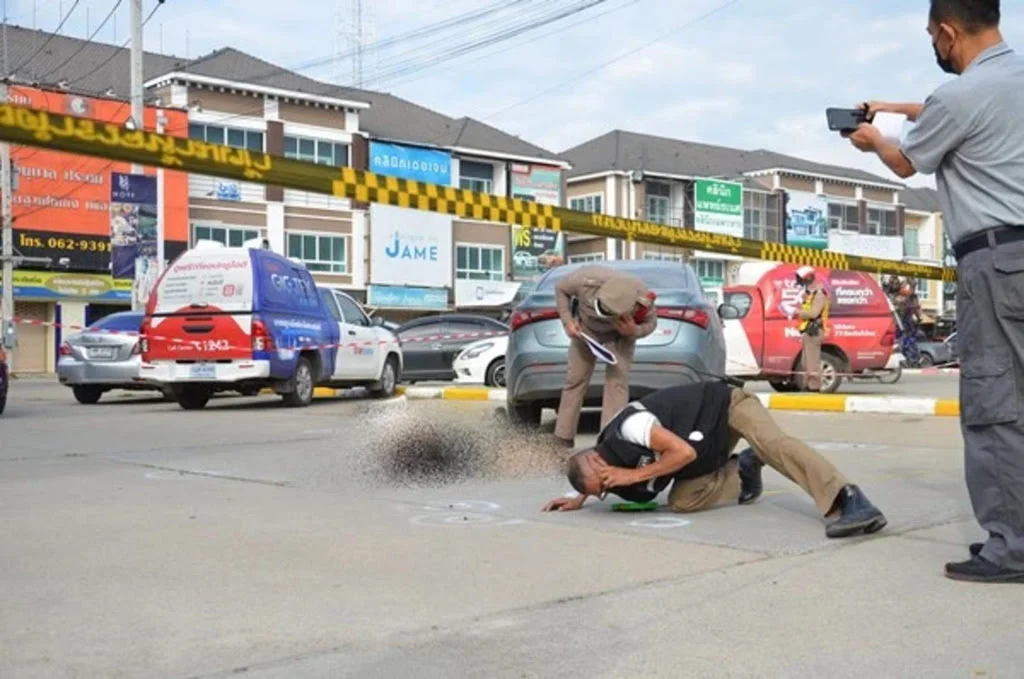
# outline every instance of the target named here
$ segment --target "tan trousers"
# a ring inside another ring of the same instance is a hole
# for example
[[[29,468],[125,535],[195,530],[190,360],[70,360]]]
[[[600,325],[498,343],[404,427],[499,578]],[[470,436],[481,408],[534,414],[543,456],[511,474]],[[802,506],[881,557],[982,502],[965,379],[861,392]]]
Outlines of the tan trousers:
[[[812,497],[823,516],[830,512],[839,493],[848,482],[835,466],[804,442],[784,433],[755,395],[741,389],[734,389],[729,407],[730,451],[734,448],[741,438],[746,440],[759,459],[799,486]],[[737,502],[741,491],[738,461],[732,458],[722,470],[696,479],[675,481],[669,493],[669,506],[674,511],[684,513],[708,509],[723,504]]]
[[[581,410],[595,365],[596,359],[585,342],[577,338],[570,338],[566,378],[557,413],[555,435],[564,440],[572,440],[576,437]],[[620,338],[607,345],[617,356],[617,365],[606,365],[606,377],[603,391],[601,424],[602,428],[629,403],[628,377],[635,350],[635,338]]]
[[[802,338],[802,354],[801,369],[805,374],[795,381],[799,384],[802,380],[807,390],[817,392],[821,391],[821,356],[822,334],[812,337],[805,334]]]

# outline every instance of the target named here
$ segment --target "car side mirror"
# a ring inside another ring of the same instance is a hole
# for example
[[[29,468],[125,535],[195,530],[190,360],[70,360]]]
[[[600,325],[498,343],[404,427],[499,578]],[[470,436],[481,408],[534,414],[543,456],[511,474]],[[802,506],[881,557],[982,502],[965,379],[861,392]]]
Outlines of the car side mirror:
[[[384,322],[383,317],[375,316],[370,319],[372,326],[377,327],[383,327]]]
[[[721,304],[718,308],[718,313],[721,319],[726,320],[732,320],[739,319],[741,316],[739,309],[731,304]]]

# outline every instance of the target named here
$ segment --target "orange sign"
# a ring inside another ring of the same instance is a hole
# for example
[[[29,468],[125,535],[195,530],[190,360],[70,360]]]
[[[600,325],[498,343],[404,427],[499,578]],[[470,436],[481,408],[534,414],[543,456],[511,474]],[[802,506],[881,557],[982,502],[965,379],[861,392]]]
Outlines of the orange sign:
[[[130,164],[21,146],[11,146],[12,159],[17,173],[17,185],[12,197],[15,229],[52,232],[67,234],[110,237],[111,172],[130,173]],[[122,124],[130,118],[131,107],[128,101],[109,100],[20,86],[11,86],[8,99],[13,103],[49,111]],[[164,240],[188,242],[188,182],[186,173],[166,171],[164,175]],[[184,110],[163,109],[168,135],[187,136],[188,116]],[[157,108],[145,107],[145,129],[155,131]],[[155,174],[154,168],[145,168],[146,174]]]

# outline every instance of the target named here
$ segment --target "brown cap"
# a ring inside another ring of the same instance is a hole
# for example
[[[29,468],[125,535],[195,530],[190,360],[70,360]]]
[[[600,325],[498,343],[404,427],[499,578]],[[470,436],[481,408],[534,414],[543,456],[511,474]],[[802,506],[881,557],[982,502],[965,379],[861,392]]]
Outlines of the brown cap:
[[[616,317],[631,313],[637,303],[648,303],[647,299],[642,296],[642,291],[638,289],[636,282],[626,277],[615,277],[602,284],[597,293],[597,299],[601,306]]]

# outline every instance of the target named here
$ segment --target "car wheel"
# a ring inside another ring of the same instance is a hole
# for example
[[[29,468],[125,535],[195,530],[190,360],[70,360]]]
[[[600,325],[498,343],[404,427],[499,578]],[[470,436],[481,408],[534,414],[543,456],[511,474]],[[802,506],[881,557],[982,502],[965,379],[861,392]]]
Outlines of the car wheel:
[[[504,357],[499,357],[489,365],[485,375],[485,386],[502,388],[506,388],[506,380],[505,361]]]
[[[896,367],[894,370],[884,371],[880,374],[879,379],[880,383],[888,385],[896,384],[900,379],[902,375],[902,365]]]
[[[919,358],[918,364],[920,368],[931,368],[934,364],[934,360],[931,355],[926,353],[922,353]]]
[[[257,386],[252,386],[239,389],[238,392],[241,396],[246,397],[253,397],[259,395],[261,388]]]
[[[399,379],[399,371],[397,359],[393,356],[389,356],[386,361],[382,369],[380,380],[370,389],[371,396],[375,398],[389,398],[394,396]]]
[[[838,358],[830,354],[823,353],[821,360],[821,393],[835,393],[839,388],[842,383],[843,379],[841,375],[842,369],[842,361]]]
[[[103,388],[91,386],[77,386],[72,388],[75,399],[81,404],[86,405],[92,405],[98,403],[104,392]]]
[[[301,357],[297,362],[291,385],[292,390],[283,395],[284,404],[289,407],[306,407],[312,402],[315,387],[312,368],[307,358]]]
[[[798,385],[792,381],[769,380],[769,384],[776,392],[783,393],[790,393],[798,390]]]
[[[514,404],[508,403],[507,410],[511,424],[533,429],[539,428],[541,424],[542,408],[537,404],[532,403],[518,404]]]
[[[177,402],[178,398],[174,392],[170,387],[168,387],[161,390],[162,397],[164,402]]]
[[[187,410],[199,410],[205,408],[212,395],[212,391],[207,387],[196,385],[185,385],[181,390],[178,398],[178,402],[181,408]]]

